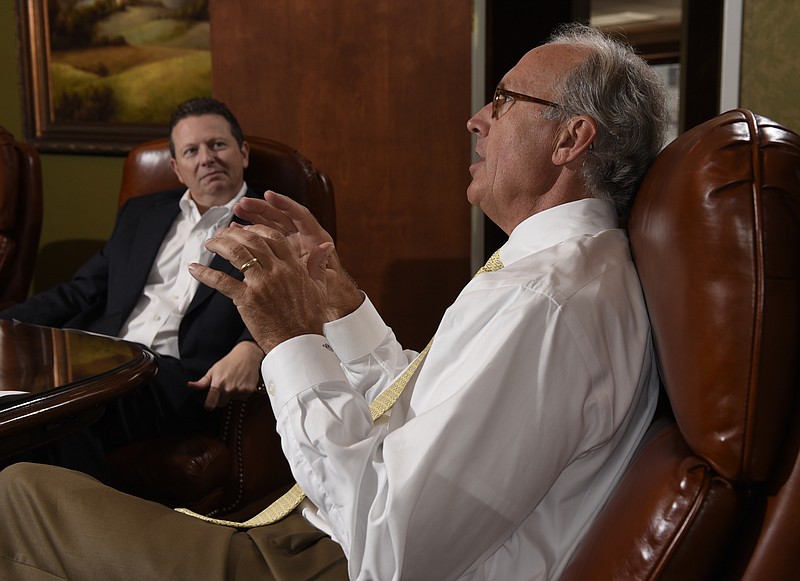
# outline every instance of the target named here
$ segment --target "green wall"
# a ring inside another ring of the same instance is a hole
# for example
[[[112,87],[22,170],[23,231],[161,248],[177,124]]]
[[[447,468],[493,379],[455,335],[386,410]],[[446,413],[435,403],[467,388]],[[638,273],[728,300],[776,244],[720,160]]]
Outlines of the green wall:
[[[779,122],[796,131],[800,132],[800,48],[800,6],[797,0],[746,0],[744,6],[742,40],[742,54],[740,88],[740,105]]]
[[[112,230],[124,158],[120,156],[103,156],[42,154],[44,198],[44,213],[41,246],[50,248],[65,240],[86,239],[105,240]],[[17,0],[0,0],[0,107],[0,123],[18,139],[23,139],[22,103],[18,54],[17,15]],[[37,279],[51,281],[53,273],[62,273],[74,263],[73,256],[54,256],[51,251],[37,261]]]

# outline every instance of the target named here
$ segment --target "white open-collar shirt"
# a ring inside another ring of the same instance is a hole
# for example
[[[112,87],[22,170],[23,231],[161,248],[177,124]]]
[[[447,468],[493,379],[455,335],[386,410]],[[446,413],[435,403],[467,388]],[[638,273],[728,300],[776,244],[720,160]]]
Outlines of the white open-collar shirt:
[[[506,268],[474,277],[443,316],[429,354],[386,420],[373,423],[367,404],[410,363],[416,353],[403,351],[368,299],[348,317],[326,324],[323,336],[303,335],[281,344],[265,357],[262,367],[286,455],[299,484],[320,510],[308,518],[329,533],[345,550],[352,579],[545,579],[557,577],[631,458],[650,421],[656,405],[658,380],[645,304],[625,232],[617,228],[615,212],[607,202],[589,198],[555,207],[521,222],[499,253]]]
[[[202,215],[187,189],[179,201],[179,213],[164,238],[148,275],[143,292],[132,312],[120,331],[120,338],[144,344],[161,354],[181,358],[178,337],[180,324],[195,294],[200,283],[189,274],[188,265],[193,262],[207,266],[215,255],[205,247],[205,241],[214,235],[218,229],[229,225],[233,218],[233,206],[246,194],[247,185],[243,184],[237,194],[225,204],[208,208]]]

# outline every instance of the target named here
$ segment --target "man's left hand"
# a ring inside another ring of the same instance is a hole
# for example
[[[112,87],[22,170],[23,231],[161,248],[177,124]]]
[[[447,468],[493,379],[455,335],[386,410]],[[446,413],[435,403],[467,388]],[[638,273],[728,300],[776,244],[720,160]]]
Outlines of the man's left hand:
[[[215,363],[200,380],[187,382],[188,387],[197,390],[208,390],[204,406],[207,411],[226,406],[231,399],[242,400],[246,399],[256,391],[260,378],[260,364],[264,354],[260,347],[252,341],[241,341],[227,355]]]

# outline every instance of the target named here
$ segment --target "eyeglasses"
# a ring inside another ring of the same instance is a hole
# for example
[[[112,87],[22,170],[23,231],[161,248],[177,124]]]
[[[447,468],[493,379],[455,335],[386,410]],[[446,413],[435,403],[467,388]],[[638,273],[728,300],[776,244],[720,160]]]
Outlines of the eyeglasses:
[[[546,100],[515,92],[504,89],[498,85],[495,90],[492,105],[492,118],[497,119],[501,117],[508,111],[515,101],[523,101],[541,104],[549,107],[562,108],[559,104]]]

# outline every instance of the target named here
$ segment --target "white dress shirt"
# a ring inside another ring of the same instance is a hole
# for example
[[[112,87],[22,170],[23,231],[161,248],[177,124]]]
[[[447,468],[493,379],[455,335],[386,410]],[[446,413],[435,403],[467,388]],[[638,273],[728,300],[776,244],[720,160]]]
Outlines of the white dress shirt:
[[[180,212],[164,239],[149,273],[142,295],[119,333],[121,338],[146,345],[160,354],[180,358],[178,339],[179,326],[200,283],[189,274],[188,265],[193,262],[208,266],[214,254],[205,248],[205,241],[214,235],[217,229],[229,225],[233,217],[232,209],[235,203],[245,195],[248,187],[244,183],[237,195],[225,205],[209,207],[202,215],[187,190],[179,201]]]
[[[411,360],[413,353],[403,351],[367,299],[355,313],[325,326],[325,336],[304,335],[280,344],[263,359],[262,371],[274,409],[283,449],[299,484],[320,510],[315,521],[343,546],[352,579],[422,579],[521,580],[557,578],[628,463],[654,412],[658,382],[647,313],[625,232],[616,228],[615,212],[608,203],[590,198],[540,212],[519,225],[499,252],[506,268],[474,277],[443,317],[427,358],[385,421],[373,423],[367,405]]]

